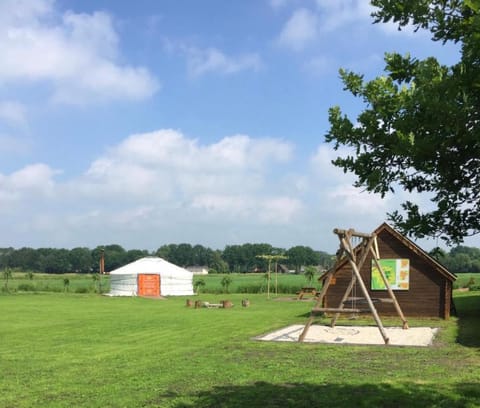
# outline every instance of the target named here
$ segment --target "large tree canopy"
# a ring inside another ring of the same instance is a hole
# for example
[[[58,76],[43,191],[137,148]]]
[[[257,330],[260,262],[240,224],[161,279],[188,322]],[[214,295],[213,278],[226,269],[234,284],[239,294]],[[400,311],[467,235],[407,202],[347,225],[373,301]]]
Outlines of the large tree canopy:
[[[394,21],[400,29],[407,25],[429,30],[434,41],[459,43],[460,59],[454,66],[444,66],[434,56],[421,61],[409,55],[390,53],[385,56],[385,74],[367,82],[362,75],[343,70],[339,72],[346,89],[365,103],[365,108],[354,121],[342,114],[340,107],[332,107],[329,112],[330,129],[326,137],[327,142],[333,142],[335,150],[342,146],[348,147],[352,153],[332,161],[335,165],[355,174],[357,178],[355,185],[383,196],[398,189],[427,194],[433,204],[433,209],[423,208],[412,200],[401,203],[401,208],[387,216],[403,232],[418,238],[429,236],[442,238],[449,244],[462,242],[464,237],[480,233],[480,0],[373,0],[371,4],[379,8],[373,14],[376,23]]]

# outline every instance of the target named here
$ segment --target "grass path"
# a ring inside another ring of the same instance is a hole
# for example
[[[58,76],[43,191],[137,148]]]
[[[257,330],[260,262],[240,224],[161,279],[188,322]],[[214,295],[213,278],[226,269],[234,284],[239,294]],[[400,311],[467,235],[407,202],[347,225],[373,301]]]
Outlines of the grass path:
[[[168,407],[302,407],[307,406],[464,407],[480,406],[480,293],[457,295],[457,303],[465,317],[446,322],[439,320],[415,320],[411,325],[428,325],[443,328],[435,345],[429,348],[409,348],[374,346],[345,346],[262,342],[252,341],[251,337],[294,323],[303,323],[311,306],[309,302],[285,302],[267,299],[263,296],[249,296],[251,308],[240,308],[241,295],[228,295],[235,305],[232,309],[187,309],[184,298],[157,300],[134,298],[111,298],[94,295],[50,294],[0,296],[0,407],[135,407],[149,406]],[[202,299],[214,302],[226,296],[202,295]]]

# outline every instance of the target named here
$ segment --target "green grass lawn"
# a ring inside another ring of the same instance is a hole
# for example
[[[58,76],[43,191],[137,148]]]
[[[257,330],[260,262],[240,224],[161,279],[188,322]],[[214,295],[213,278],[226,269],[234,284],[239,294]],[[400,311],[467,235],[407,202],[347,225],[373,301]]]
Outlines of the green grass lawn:
[[[253,341],[252,337],[293,323],[304,323],[312,303],[266,299],[266,295],[248,295],[251,306],[245,309],[240,306],[242,295],[201,295],[200,299],[212,302],[227,298],[235,302],[233,309],[191,309],[185,307],[186,298],[159,300],[136,298],[112,298],[91,294],[53,293],[0,295],[0,407],[7,407],[281,407],[329,406],[348,407],[480,407],[480,292],[455,294],[461,316],[447,321],[432,319],[410,321],[411,325],[442,327],[434,347],[417,348],[374,346],[344,346]]]
[[[455,281],[455,285],[460,288],[465,287],[466,287],[469,281],[473,280],[475,284],[480,285],[480,273],[460,273],[458,274],[457,275],[457,280]]]

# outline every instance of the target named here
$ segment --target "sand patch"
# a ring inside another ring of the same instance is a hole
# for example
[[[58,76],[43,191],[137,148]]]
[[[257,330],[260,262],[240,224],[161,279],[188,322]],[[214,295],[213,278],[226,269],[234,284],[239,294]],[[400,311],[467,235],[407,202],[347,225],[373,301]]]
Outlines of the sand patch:
[[[337,326],[333,328],[329,326],[319,325],[312,325],[309,329],[304,342],[313,343],[342,344],[377,345],[385,345],[383,338],[377,326]],[[415,327],[405,330],[400,327],[384,327],[389,339],[389,345],[394,346],[418,346],[425,347],[431,345],[435,336],[438,332],[438,328],[420,327]],[[268,334],[256,337],[257,340],[268,341],[284,341],[296,342],[304,328],[304,325],[291,325]]]

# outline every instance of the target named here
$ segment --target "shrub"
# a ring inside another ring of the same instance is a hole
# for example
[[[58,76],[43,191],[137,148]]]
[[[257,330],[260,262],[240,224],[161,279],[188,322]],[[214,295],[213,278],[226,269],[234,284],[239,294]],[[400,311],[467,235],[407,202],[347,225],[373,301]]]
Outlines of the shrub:
[[[18,285],[17,288],[18,291],[35,292],[36,290],[36,288],[34,284],[30,283],[22,283]]]
[[[228,293],[229,287],[233,280],[231,277],[227,276],[226,276],[222,278],[221,283],[222,286],[225,293]]]
[[[204,279],[199,279],[194,282],[194,288],[198,295],[200,292],[200,288],[206,287],[205,286],[206,284]]]
[[[55,286],[54,286],[50,288],[50,291],[53,292],[57,293],[62,291],[62,288]]]
[[[302,286],[300,285],[293,285],[279,284],[278,287],[278,293],[287,294],[294,294],[299,291],[301,290]]]
[[[266,286],[254,285],[239,285],[237,288],[236,293],[249,294],[255,294],[266,293]],[[302,289],[300,285],[278,284],[277,289],[278,294],[294,294]],[[270,289],[270,294],[275,293],[275,286],[271,284]]]
[[[82,287],[78,287],[75,289],[75,293],[83,294],[88,293],[89,293],[89,289],[87,287],[81,286]]]
[[[238,293],[249,294],[256,294],[264,292],[264,291],[262,287],[258,285],[239,285],[237,288],[236,292]]]
[[[305,269],[304,275],[310,286],[314,280],[315,274],[317,271],[315,267],[313,266],[307,266]]]
[[[5,268],[3,272],[3,277],[5,282],[4,285],[5,292],[7,292],[9,291],[8,284],[9,280],[13,279],[13,274],[11,269],[9,268]]]

